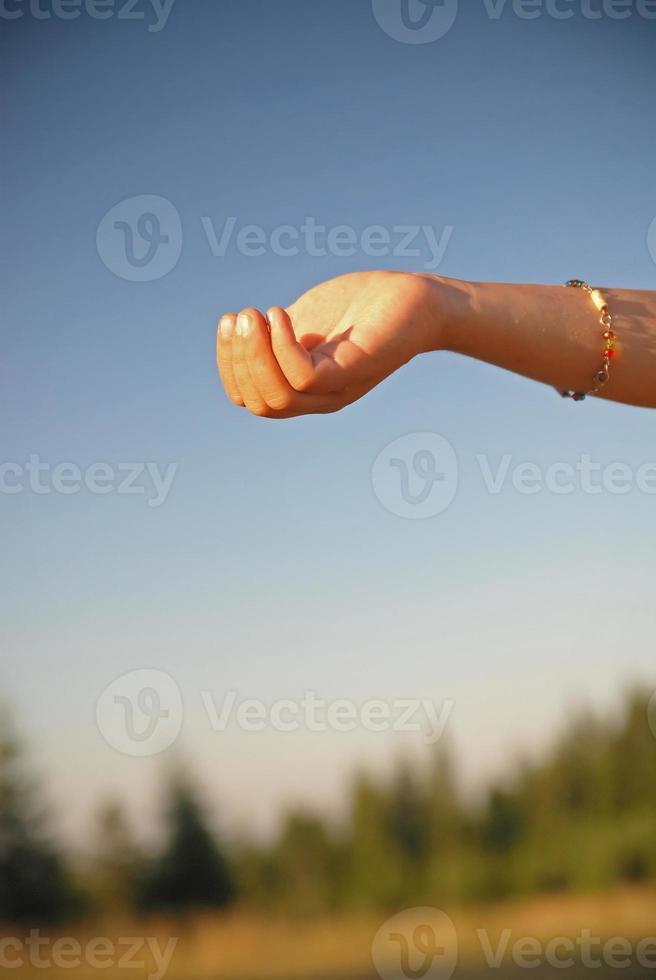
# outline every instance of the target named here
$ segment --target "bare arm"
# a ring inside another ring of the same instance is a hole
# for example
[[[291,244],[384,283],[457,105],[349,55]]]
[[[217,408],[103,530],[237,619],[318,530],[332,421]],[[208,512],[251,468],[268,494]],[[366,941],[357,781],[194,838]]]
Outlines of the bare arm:
[[[286,309],[273,307],[266,316],[253,308],[221,317],[217,341],[219,371],[229,399],[257,415],[276,418],[336,411],[361,397],[383,379],[420,353],[445,349],[479,359],[552,386],[585,391],[592,387],[592,378],[601,365],[603,344],[598,314],[588,293],[559,286],[472,283],[424,275],[382,271],[349,274],[317,285]],[[617,353],[603,397],[639,406],[656,407],[656,292],[604,289],[618,337]]]
[[[585,391],[592,386],[592,379],[602,362],[602,344],[598,315],[587,293],[558,286],[465,283],[454,280],[442,280],[442,294],[448,301],[444,345],[449,349],[496,365],[556,387]],[[610,380],[601,393],[601,397],[645,407],[656,407],[656,292],[601,288],[614,317],[614,330],[618,337],[618,356],[612,363]]]

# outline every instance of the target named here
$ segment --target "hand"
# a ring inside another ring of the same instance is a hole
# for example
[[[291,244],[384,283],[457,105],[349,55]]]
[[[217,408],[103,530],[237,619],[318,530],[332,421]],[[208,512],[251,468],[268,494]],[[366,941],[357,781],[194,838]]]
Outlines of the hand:
[[[286,310],[276,306],[268,311],[266,319],[257,309],[247,308],[238,315],[228,313],[221,318],[217,339],[217,358],[220,375],[229,399],[259,417],[284,418],[305,414],[334,412],[353,402],[417,354],[439,346],[440,318],[436,297],[439,281],[432,277],[398,272],[377,271],[351,274],[332,279],[309,290]]]

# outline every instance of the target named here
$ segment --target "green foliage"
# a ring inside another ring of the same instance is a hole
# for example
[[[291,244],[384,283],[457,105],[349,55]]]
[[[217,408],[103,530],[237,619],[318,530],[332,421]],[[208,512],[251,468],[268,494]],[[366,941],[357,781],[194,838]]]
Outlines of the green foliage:
[[[656,737],[648,725],[648,695],[637,690],[627,697],[622,718],[603,720],[587,712],[575,717],[549,754],[538,763],[521,765],[511,784],[492,785],[482,806],[467,804],[461,797],[448,751],[441,749],[424,769],[400,764],[387,782],[360,775],[353,786],[345,830],[320,833],[316,820],[312,822],[314,842],[289,849],[289,825],[278,843],[251,856],[263,872],[245,881],[245,898],[267,907],[274,892],[279,905],[308,893],[308,881],[312,884],[308,909],[386,909],[427,902],[468,902],[547,891],[603,889],[620,882],[656,882]],[[275,887],[261,887],[274,866]],[[258,879],[260,888],[250,888],[249,881]]]
[[[286,820],[272,856],[276,871],[275,897],[279,908],[294,915],[311,914],[335,908],[339,897],[343,858],[338,842],[319,818],[303,813],[292,813]]]
[[[387,793],[366,776],[362,774],[356,781],[353,791],[349,827],[346,834],[347,872],[345,900],[352,906],[365,909],[393,907],[402,889],[404,864],[402,848],[393,824],[390,803]]]
[[[215,837],[207,827],[199,804],[187,781],[178,777],[171,784],[167,820],[167,839],[163,850],[145,869],[140,883],[138,904],[144,911],[165,911],[184,912],[201,908],[222,908],[234,900],[235,888],[232,873]]]
[[[117,802],[110,802],[100,809],[97,822],[92,870],[89,876],[89,886],[96,908],[103,913],[111,915],[133,913],[138,907],[140,883],[145,872],[145,858],[133,837],[122,807]]]
[[[0,922],[39,924],[57,922],[81,911],[81,899],[71,884],[62,858],[46,836],[32,785],[25,772],[25,761],[8,713],[2,709],[0,713]]]
[[[550,891],[602,890],[618,883],[656,883],[656,736],[648,722],[648,695],[636,690],[627,696],[622,715],[603,720],[585,712],[575,717],[553,747],[539,762],[517,766],[513,781],[492,785],[483,800],[473,804],[462,797],[449,751],[442,746],[419,766],[400,761],[386,780],[360,773],[353,783],[344,822],[338,827],[311,813],[290,813],[275,840],[265,846],[246,842],[234,848],[230,861],[207,825],[197,798],[185,778],[176,778],[169,784],[165,841],[160,853],[148,861],[134,843],[122,810],[113,804],[101,812],[97,828],[94,867],[87,879],[97,907],[111,913],[164,910],[178,915],[197,908],[226,908],[239,896],[247,904],[297,917],[342,911],[388,911],[418,904],[451,904]],[[0,726],[0,921],[35,923],[62,918],[78,910],[62,858],[42,834],[18,747],[8,725]]]

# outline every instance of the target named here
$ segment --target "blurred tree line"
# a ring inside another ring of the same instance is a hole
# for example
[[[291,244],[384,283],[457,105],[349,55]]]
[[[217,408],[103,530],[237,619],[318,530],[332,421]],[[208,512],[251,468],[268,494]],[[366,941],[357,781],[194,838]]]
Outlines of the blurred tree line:
[[[179,775],[169,784],[163,843],[157,854],[146,854],[135,841],[120,805],[112,804],[99,813],[93,863],[76,874],[46,834],[11,726],[5,723],[0,734],[0,922],[51,921],[83,914],[140,914],[163,911],[179,914],[203,907],[220,908],[239,902],[271,912],[297,915],[394,909],[417,904],[461,903],[559,890],[600,890],[621,882],[656,882],[656,736],[648,722],[648,694],[640,691],[628,695],[620,718],[603,720],[591,714],[580,714],[541,761],[520,763],[512,779],[492,785],[479,803],[464,800],[449,751],[442,747],[419,767],[403,763],[384,782],[361,773],[353,782],[346,817],[338,827],[309,812],[289,813],[276,839],[266,845],[242,842],[226,848],[211,828],[189,780]]]

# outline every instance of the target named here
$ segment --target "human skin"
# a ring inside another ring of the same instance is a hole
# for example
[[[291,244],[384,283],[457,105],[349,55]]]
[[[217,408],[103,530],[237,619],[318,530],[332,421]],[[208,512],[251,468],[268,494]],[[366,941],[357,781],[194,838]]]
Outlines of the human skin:
[[[217,363],[228,399],[259,417],[276,418],[335,412],[363,396],[385,378],[421,353],[446,350],[482,360],[557,388],[586,391],[592,387],[594,375],[602,365],[603,341],[598,312],[589,294],[579,289],[557,286],[465,282],[431,275],[384,271],[347,274],[316,285],[287,308],[273,307],[265,315],[251,307],[221,316],[217,337]],[[642,407],[656,408],[656,292],[600,288],[613,315],[613,329],[619,339],[608,382],[599,397]]]

